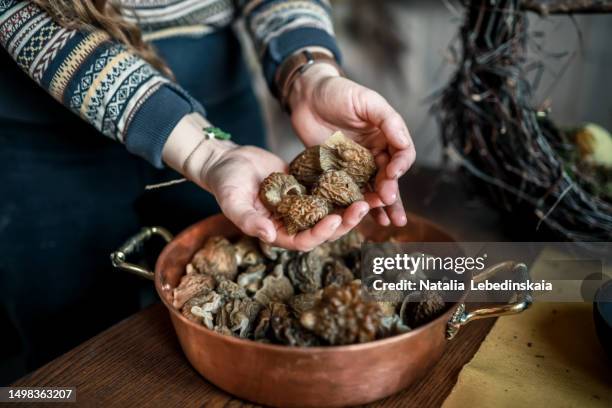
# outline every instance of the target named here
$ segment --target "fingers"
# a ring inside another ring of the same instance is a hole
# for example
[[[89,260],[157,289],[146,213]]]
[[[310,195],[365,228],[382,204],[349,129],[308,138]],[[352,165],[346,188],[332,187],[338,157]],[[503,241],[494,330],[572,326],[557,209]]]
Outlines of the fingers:
[[[371,213],[373,217],[378,224],[382,226],[389,226],[390,224],[390,220],[387,214],[383,208],[372,208]]]
[[[404,209],[399,192],[398,177],[406,171],[410,166],[414,160],[414,153],[412,148],[395,152],[389,161],[389,155],[382,153],[376,157],[376,163],[379,169],[384,169],[377,173],[375,181],[375,192],[369,192],[365,194],[365,199],[371,208],[376,208],[372,213],[373,217],[380,225],[385,226],[392,224],[398,226],[403,226],[407,222]],[[389,177],[390,173],[397,177]]]
[[[390,145],[398,149],[407,149],[412,145],[412,141],[406,125],[401,115],[390,106],[386,99],[376,92],[365,89],[358,94],[358,100],[356,104],[358,107],[358,114],[366,121],[371,123],[381,129]]]
[[[403,204],[401,198],[397,198],[399,199],[394,203],[384,209],[391,223],[396,226],[401,227],[407,224],[407,219]]]
[[[328,240],[331,238],[342,223],[342,217],[338,215],[334,214],[327,216],[316,224],[313,228],[303,231],[302,231],[295,235],[294,242],[297,249],[303,251],[309,251]]]
[[[375,208],[384,207],[385,205],[381,199],[379,194],[375,192],[367,192],[365,193],[364,194],[364,201],[368,204],[370,208]]]
[[[379,197],[381,202],[385,205],[389,205],[395,202],[399,195],[399,191],[398,180],[394,178],[387,178],[385,172],[385,167],[379,167],[379,170],[376,176],[374,184],[376,193]]]
[[[255,236],[266,242],[273,242],[276,238],[276,229],[274,224],[267,213],[256,208],[252,196],[248,194],[248,189],[229,188],[224,190],[220,196],[219,203],[222,211],[228,218],[233,223],[246,234],[251,236]]]
[[[233,223],[247,235],[257,237],[266,242],[273,242],[276,238],[276,229],[271,219],[253,209],[244,212],[237,217],[232,217],[226,214]]]
[[[403,175],[411,167],[415,160],[416,154],[414,147],[411,146],[406,149],[397,151],[392,155],[389,163],[386,167],[385,173],[388,178],[397,179]]]
[[[385,170],[389,162],[389,157],[387,153],[380,153],[375,158],[376,164],[379,170],[376,175],[375,182],[375,192],[369,192],[364,195],[365,199],[370,207],[380,207],[394,203],[397,199],[399,191],[397,179],[391,179],[386,177]]]
[[[382,226],[387,226],[391,224],[398,226],[404,226],[407,222],[404,208],[401,199],[401,195],[394,193],[400,191],[396,180],[383,179],[383,181],[378,183],[377,192],[369,192],[364,195],[366,201],[372,209],[371,213],[375,220]],[[385,197],[384,202],[380,197]]]
[[[321,220],[312,228],[298,233],[292,236],[288,235],[285,229],[283,228],[277,231],[276,239],[274,245],[289,249],[301,251],[309,251],[326,241],[330,239],[342,223],[342,217],[336,214],[332,214],[325,217]]]
[[[369,207],[365,201],[360,201],[352,204],[343,212],[342,216],[334,214],[327,216],[317,223],[313,228],[300,232],[293,236],[288,236],[284,227],[278,231],[276,240],[274,244],[286,248],[301,251],[309,251],[327,241],[332,241],[347,233],[358,225],[364,217],[368,214]]]
[[[399,194],[399,188],[398,181],[394,179],[381,179],[379,182],[377,179],[375,190],[374,192],[368,192],[364,193],[364,199],[368,204],[372,208],[384,207],[393,204],[398,200]]]
[[[335,232],[330,238],[330,240],[335,240],[339,238],[344,235],[357,226],[368,213],[370,208],[366,202],[363,201],[359,201],[352,204],[343,212],[342,217],[342,222]]]
[[[360,93],[358,106],[364,106],[363,111],[364,119],[378,127],[384,135],[392,150],[396,150],[391,158],[390,162],[383,167],[379,165],[379,169],[385,168],[385,176],[392,179],[397,179],[407,171],[413,163],[416,155],[413,142],[405,122],[399,113],[393,109],[385,99],[379,94],[370,90],[365,90]],[[383,201],[386,201],[383,196]]]
[[[382,202],[386,205],[390,205],[397,201],[399,188],[397,179],[392,179],[382,178],[376,181],[376,191],[380,197]]]

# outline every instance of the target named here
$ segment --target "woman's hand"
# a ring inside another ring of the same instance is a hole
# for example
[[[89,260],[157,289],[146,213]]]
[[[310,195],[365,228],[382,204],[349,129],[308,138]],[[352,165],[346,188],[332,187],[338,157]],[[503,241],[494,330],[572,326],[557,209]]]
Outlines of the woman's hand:
[[[265,150],[251,146],[234,146],[228,148],[216,157],[201,176],[202,183],[216,198],[225,215],[246,234],[257,237],[276,246],[303,251],[308,251],[337,235],[341,235],[356,226],[367,213],[370,207],[364,202],[355,203],[344,212],[342,216],[333,214],[325,217],[312,228],[298,233],[292,236],[288,235],[281,222],[273,217],[258,197],[259,187],[263,179],[273,172],[287,172],[287,164],[277,156]]]
[[[286,172],[288,166],[283,160],[268,151],[253,146],[239,146],[229,141],[214,140],[206,140],[201,129],[211,125],[199,115],[187,115],[175,128],[167,140],[162,153],[165,163],[215,196],[224,214],[243,232],[277,246],[295,250],[307,251],[337,236],[342,235],[357,225],[369,210],[368,204],[362,201],[354,203],[343,212],[342,216],[334,214],[326,216],[312,228],[290,236],[280,221],[271,214],[259,199],[259,187],[264,178],[274,172]]]
[[[408,170],[415,160],[415,149],[404,120],[379,94],[339,75],[336,67],[325,63],[319,63],[310,68],[294,82],[289,99],[292,114],[291,118],[293,126],[305,146],[320,144],[335,131],[340,130],[348,137],[370,150],[374,154],[379,171],[376,176],[374,192],[366,194],[366,201],[374,210],[377,221],[382,225],[405,225],[406,217],[398,187],[398,178]]]

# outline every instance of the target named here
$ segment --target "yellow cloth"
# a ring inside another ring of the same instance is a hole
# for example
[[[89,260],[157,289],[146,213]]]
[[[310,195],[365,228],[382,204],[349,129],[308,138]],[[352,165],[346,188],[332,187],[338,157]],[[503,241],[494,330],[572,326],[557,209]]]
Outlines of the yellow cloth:
[[[473,359],[461,371],[456,385],[444,403],[442,408],[467,407],[551,407],[612,407],[612,371],[610,363],[596,337],[592,315],[592,306],[587,303],[537,303],[529,310],[520,315],[499,318]]]
[[[456,385],[444,403],[442,408],[515,407],[578,407],[612,407],[612,362],[606,355],[596,336],[592,312],[592,305],[588,303],[536,303],[530,309],[519,315],[500,317],[473,358],[461,371]],[[534,279],[538,274],[537,261],[532,272]]]

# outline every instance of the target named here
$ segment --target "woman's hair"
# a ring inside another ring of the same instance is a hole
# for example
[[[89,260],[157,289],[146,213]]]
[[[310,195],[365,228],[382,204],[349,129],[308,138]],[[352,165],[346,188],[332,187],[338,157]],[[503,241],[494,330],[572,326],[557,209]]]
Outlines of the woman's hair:
[[[107,0],[33,0],[33,2],[48,12],[53,19],[61,26],[72,29],[101,29],[105,31],[115,40],[127,46],[129,50],[138,55],[168,77],[173,78],[173,74],[166,64],[157,54],[151,45],[143,41],[141,32],[138,26],[123,19],[121,12],[118,6]]]

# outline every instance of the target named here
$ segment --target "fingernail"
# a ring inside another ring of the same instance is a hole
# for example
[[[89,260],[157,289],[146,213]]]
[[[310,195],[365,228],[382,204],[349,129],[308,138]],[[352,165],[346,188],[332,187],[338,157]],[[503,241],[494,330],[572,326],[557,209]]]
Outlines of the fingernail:
[[[390,199],[392,203],[396,201],[397,197],[396,193],[393,193],[390,197]]]
[[[409,145],[408,138],[409,140],[409,136],[406,130],[407,129],[402,129],[401,134],[402,135],[401,144],[405,147],[407,147]]]
[[[339,227],[342,221],[340,218],[339,220],[335,220],[332,224],[332,228],[334,228],[334,229]]]
[[[409,143],[410,141],[410,135],[408,129],[404,128],[403,131],[404,134],[407,142]]]
[[[360,219],[366,216],[368,212],[368,209],[362,209],[359,213],[359,215],[358,215]]]
[[[259,229],[257,234],[260,239],[266,242],[268,242],[271,240],[267,231],[263,229]]]

